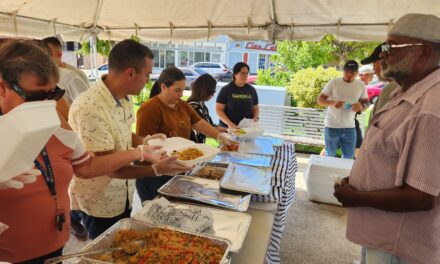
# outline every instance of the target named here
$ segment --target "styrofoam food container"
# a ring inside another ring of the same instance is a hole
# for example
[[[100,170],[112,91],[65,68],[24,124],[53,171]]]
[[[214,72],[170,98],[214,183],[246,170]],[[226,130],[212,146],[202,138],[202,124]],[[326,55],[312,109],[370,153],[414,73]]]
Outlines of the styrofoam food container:
[[[221,149],[215,148],[206,144],[198,144],[194,143],[183,147],[176,147],[167,151],[168,155],[173,155],[173,151],[182,151],[188,148],[195,148],[203,152],[205,154],[204,155],[196,159],[182,161],[184,160],[176,160],[180,163],[186,166],[193,166],[200,163],[209,161],[213,159],[217,154],[220,150]]]
[[[192,141],[181,137],[171,137],[163,140],[161,139],[152,139],[148,141],[148,145],[155,146],[162,146],[162,150],[164,150],[168,152],[172,150],[176,149],[176,147],[183,147],[195,144],[196,143]]]
[[[55,108],[56,102],[52,100],[46,101],[23,103],[4,115],[0,116],[0,144],[1,148],[0,155],[0,182],[4,182],[29,170],[34,167],[34,161],[55,131],[60,125],[60,121]]]

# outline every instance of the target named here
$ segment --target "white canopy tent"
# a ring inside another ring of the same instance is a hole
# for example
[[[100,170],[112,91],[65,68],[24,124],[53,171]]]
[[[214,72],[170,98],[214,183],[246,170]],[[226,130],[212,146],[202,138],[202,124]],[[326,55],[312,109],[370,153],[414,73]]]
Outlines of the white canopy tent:
[[[31,0],[27,1],[3,0],[0,3],[0,35],[40,38],[58,34],[65,40],[77,41],[86,40],[91,33],[103,39],[120,40],[135,34],[144,40],[159,41],[174,41],[204,39],[209,39],[222,34],[227,35],[233,39],[259,40],[294,39],[316,40],[327,34],[334,34],[341,40],[383,40],[390,26],[396,19],[407,13],[427,13],[440,16],[440,0],[365,0],[361,2],[344,0],[194,0],[122,0]]]

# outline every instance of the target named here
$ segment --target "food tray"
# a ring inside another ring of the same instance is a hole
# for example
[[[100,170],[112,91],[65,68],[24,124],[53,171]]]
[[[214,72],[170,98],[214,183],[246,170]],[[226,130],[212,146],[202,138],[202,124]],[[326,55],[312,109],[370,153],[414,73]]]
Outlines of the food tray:
[[[206,162],[205,162],[198,166],[188,174],[190,176],[203,178],[207,179],[207,178],[199,176],[201,171],[206,167],[214,167],[222,169],[226,172],[228,168],[229,165],[224,163]],[[215,180],[217,179],[213,179],[211,180]],[[222,177],[224,174],[223,172],[223,174]],[[219,180],[222,178],[218,179]]]
[[[211,161],[213,162],[228,163],[233,163],[246,165],[260,167],[264,167],[271,168],[271,162],[272,156],[256,155],[250,154],[246,154],[234,152],[221,152],[216,155],[216,157]]]
[[[230,250],[235,253],[239,251],[242,246],[250,225],[251,220],[251,216],[245,213],[229,211],[230,210],[223,210],[210,207],[196,205],[192,205],[184,203],[171,202],[170,205],[171,206],[178,209],[186,209],[190,207],[202,208],[210,211],[213,217],[213,221],[212,228],[206,230],[204,234],[210,235],[227,239],[232,242]],[[147,212],[142,209],[133,216],[135,219],[149,223],[149,219],[143,214]],[[150,203],[151,201],[146,202]]]
[[[248,193],[265,195],[270,193],[271,187],[270,182],[271,184],[272,172],[270,169],[265,169],[243,165],[237,164],[231,164],[222,179],[220,183],[221,187],[226,189]]]
[[[158,192],[166,196],[187,199],[216,206],[234,210],[243,212],[247,210],[250,203],[251,195],[235,194],[237,195],[231,194],[221,193],[219,181],[205,179],[197,177],[187,176],[175,176],[158,190]]]
[[[270,139],[260,138],[257,138],[253,139],[244,139],[240,140],[240,145],[238,151],[240,153],[252,154],[267,155],[274,155],[275,153],[273,145],[271,140]]]
[[[157,226],[153,225],[140,221],[133,219],[127,218],[119,221],[106,231],[102,234],[92,241],[81,250],[84,251],[89,251],[102,249],[111,247],[113,241],[116,235],[119,230],[124,230],[129,229],[139,231],[145,231],[155,227],[159,227],[184,233],[206,238],[210,240],[223,247],[225,251],[222,259],[220,263],[227,263],[228,259],[227,256],[230,250],[231,242],[223,238],[216,237],[209,235],[196,233],[178,229],[170,226]],[[88,263],[109,263],[85,257],[83,259]]]

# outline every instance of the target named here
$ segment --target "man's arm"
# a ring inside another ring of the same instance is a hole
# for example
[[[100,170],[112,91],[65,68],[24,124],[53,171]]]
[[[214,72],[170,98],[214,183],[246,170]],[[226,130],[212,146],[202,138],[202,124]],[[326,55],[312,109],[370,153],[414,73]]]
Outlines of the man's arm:
[[[364,98],[366,99],[359,99],[359,102],[352,105],[352,111],[356,112],[357,113],[364,111],[368,108],[369,104],[369,102],[368,98]]]
[[[335,185],[334,196],[342,203],[344,207],[370,207],[391,212],[401,212],[424,211],[433,209],[436,201],[437,197],[431,195],[416,189],[406,184],[403,186],[385,190],[366,192],[357,190],[347,183],[340,185]]]
[[[141,168],[131,169],[132,165],[127,165],[132,162],[141,158],[141,152],[138,148],[132,150],[119,152],[109,151],[92,153],[92,158],[87,162],[74,166],[74,173],[80,178],[93,178],[98,176],[107,175],[113,178],[128,179],[141,178],[147,176],[155,176],[154,170],[149,166],[138,166]]]
[[[134,150],[118,152],[110,151],[92,153],[94,157],[87,162],[79,165],[74,166],[74,173],[80,178],[93,178],[98,176],[107,175],[112,178],[127,179],[135,179],[147,177],[153,177],[157,175],[172,175],[189,170],[190,168],[180,164],[181,163],[176,162],[177,157],[167,157],[155,163],[153,169],[153,165],[138,166],[129,164],[132,162],[139,159],[141,154],[139,148]]]
[[[328,95],[321,93],[317,99],[317,103],[321,106],[329,107],[327,106],[333,106],[337,108],[341,108],[343,106],[344,102],[340,101],[333,101],[328,99],[329,97]]]

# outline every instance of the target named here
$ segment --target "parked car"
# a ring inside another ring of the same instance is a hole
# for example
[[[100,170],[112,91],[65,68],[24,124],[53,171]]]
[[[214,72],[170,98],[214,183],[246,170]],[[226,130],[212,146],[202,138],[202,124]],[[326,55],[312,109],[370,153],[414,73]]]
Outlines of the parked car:
[[[375,104],[385,85],[385,83],[380,81],[373,81],[369,83],[367,87],[368,98],[371,104]]]
[[[219,74],[213,75],[213,76],[217,81],[218,82],[226,82],[228,83],[232,81],[233,80],[232,73],[232,72],[228,71],[230,72],[227,72]]]
[[[201,69],[210,74],[214,76],[217,75],[224,73],[230,72],[230,70],[225,65],[220,63],[206,62],[200,62],[192,65],[191,68],[196,69]]]
[[[189,90],[191,86],[191,83],[200,76],[204,74],[207,74],[207,72],[201,69],[197,68],[183,67],[178,68],[182,71],[186,78],[186,89]]]
[[[249,84],[255,84],[258,75],[254,74],[250,75],[248,75],[247,82]]]
[[[162,72],[163,68],[155,67],[153,67],[152,73],[150,75],[150,81],[154,82],[158,80],[161,72]]]
[[[108,73],[108,64],[106,63],[107,64],[102,64],[102,65],[98,67],[98,75],[97,77],[99,78],[103,75]],[[92,75],[92,70],[90,69],[86,69],[88,70],[83,70],[86,74],[90,80],[95,80],[96,75],[94,79]]]

